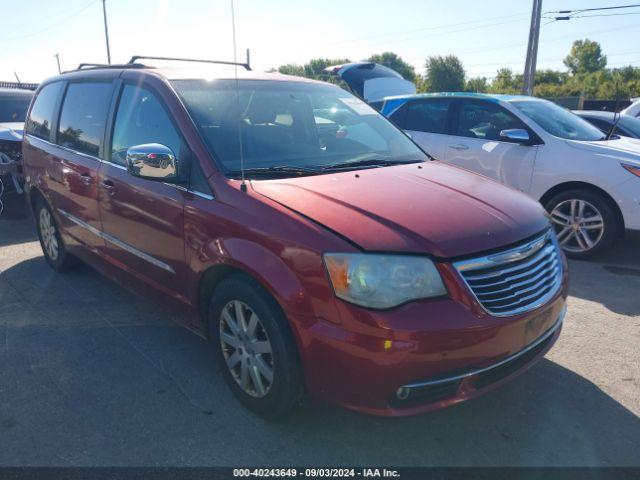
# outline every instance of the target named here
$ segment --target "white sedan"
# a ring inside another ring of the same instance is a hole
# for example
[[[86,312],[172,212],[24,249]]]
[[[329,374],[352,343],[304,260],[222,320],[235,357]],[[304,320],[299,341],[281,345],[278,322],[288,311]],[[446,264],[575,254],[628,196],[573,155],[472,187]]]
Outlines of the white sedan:
[[[462,93],[412,94],[407,81],[394,71],[380,65],[362,62],[330,67],[326,71],[341,78],[351,89],[410,135],[416,143],[435,158],[492,178],[528,194],[542,203],[549,212],[561,245],[568,255],[579,258],[591,256],[609,247],[626,230],[640,230],[640,140],[614,136],[609,139],[598,129],[583,119],[551,102],[533,97]]]
[[[438,159],[487,176],[527,193],[541,202],[550,213],[556,228],[559,241],[567,253],[575,257],[587,257],[605,249],[626,229],[640,230],[640,141],[617,136],[607,140],[601,131],[579,117],[549,101],[529,97],[467,94],[427,95],[387,99],[382,111],[393,121],[408,132],[421,147]]]

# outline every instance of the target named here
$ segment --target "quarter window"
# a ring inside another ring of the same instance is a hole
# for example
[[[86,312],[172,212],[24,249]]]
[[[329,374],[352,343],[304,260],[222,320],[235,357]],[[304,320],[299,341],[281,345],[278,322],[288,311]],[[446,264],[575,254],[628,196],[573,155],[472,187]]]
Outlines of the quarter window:
[[[103,134],[112,93],[112,84],[103,82],[72,83],[68,86],[61,112],[58,130],[58,144],[89,155],[98,156]]]
[[[456,135],[466,137],[497,141],[508,141],[500,136],[501,131],[509,129],[526,129],[525,125],[517,118],[499,106],[488,102],[463,102],[460,107],[458,123],[456,131]]]
[[[171,120],[157,97],[147,89],[125,84],[120,100],[114,128],[111,152],[111,161],[121,165],[126,165],[126,150],[133,146],[154,143],[162,144],[170,148],[179,160],[182,147],[182,141]]]
[[[406,130],[416,131],[429,133],[446,134],[446,125],[449,108],[451,101],[444,99],[437,100],[421,101],[414,101],[409,103],[406,108],[405,127]]]
[[[46,85],[42,88],[38,94],[35,100],[25,127],[26,133],[49,141],[55,106],[62,86],[62,82],[57,82]]]

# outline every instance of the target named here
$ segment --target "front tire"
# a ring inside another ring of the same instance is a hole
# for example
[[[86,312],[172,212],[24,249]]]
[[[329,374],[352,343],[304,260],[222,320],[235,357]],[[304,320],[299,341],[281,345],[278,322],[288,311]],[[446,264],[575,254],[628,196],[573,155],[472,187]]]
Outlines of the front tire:
[[[62,272],[67,270],[75,265],[75,260],[68,252],[62,240],[58,226],[49,206],[45,201],[41,199],[37,201],[35,213],[38,235],[43,253],[46,261],[55,271]]]
[[[608,199],[597,193],[587,190],[578,189],[562,192],[554,196],[544,206],[550,214],[560,245],[568,256],[577,259],[586,259],[598,254],[609,248],[619,235],[619,222],[615,210]]]
[[[300,402],[303,389],[301,368],[295,343],[287,320],[278,304],[256,281],[242,274],[237,274],[220,283],[211,298],[208,317],[210,340],[221,366],[225,380],[234,394],[244,406],[259,415],[268,418],[282,417],[292,412]]]

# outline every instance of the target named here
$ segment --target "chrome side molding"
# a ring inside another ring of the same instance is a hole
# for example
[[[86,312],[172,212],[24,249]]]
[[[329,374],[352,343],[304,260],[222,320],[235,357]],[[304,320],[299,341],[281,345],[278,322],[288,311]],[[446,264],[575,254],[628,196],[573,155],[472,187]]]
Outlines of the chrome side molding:
[[[115,237],[104,232],[63,210],[58,207],[58,212],[70,221],[87,230],[97,236],[140,258],[157,267],[174,274],[177,272],[169,265],[142,251],[122,241]]]

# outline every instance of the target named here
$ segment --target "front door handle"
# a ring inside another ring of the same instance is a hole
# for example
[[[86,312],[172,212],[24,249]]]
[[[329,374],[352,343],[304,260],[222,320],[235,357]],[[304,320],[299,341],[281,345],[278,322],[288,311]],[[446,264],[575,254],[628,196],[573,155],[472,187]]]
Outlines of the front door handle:
[[[112,196],[115,192],[115,185],[113,181],[109,180],[103,180],[101,183],[101,187],[107,190],[108,194]]]
[[[466,145],[462,144],[457,144],[459,145],[452,145],[448,147],[450,148],[459,151],[469,150],[468,149],[470,148]]]
[[[91,185],[92,182],[93,184],[93,180],[90,174],[86,173],[82,173],[81,175],[80,173],[80,179],[83,184],[87,186]]]

